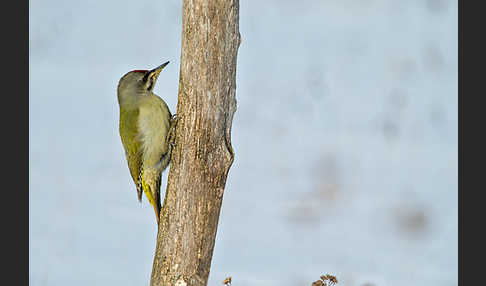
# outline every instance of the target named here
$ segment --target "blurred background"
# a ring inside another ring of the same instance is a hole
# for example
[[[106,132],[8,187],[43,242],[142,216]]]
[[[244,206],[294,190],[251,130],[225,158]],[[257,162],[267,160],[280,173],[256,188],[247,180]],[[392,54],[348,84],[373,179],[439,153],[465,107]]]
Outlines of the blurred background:
[[[458,47],[457,0],[300,0],[241,0],[240,5],[240,30],[242,37],[237,66],[237,106],[232,129],[232,143],[237,156],[228,176],[208,285],[220,285],[224,278],[231,275],[235,286],[273,286],[309,285],[322,274],[329,273],[337,277],[340,285],[406,286],[457,285],[457,247],[458,133],[457,106]],[[128,70],[152,68],[168,60],[172,61],[158,79],[155,91],[176,112],[180,57],[182,0],[98,1],[29,0],[29,21],[30,156],[29,177],[29,285],[148,285],[151,273],[157,228],[152,209],[144,197],[142,205],[137,202],[135,188],[129,174],[118,132],[118,107],[116,89],[119,78]],[[164,191],[167,178],[165,172],[162,185]]]

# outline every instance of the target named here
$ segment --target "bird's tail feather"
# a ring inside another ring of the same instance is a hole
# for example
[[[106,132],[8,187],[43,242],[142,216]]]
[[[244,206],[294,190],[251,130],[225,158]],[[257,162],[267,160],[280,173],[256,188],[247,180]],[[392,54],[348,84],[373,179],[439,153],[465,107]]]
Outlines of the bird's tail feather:
[[[149,202],[153,207],[155,212],[157,223],[159,223],[159,219],[161,207],[160,198],[160,193],[156,190],[152,191],[151,185],[147,183],[142,176],[142,181],[141,179],[142,184],[142,188]],[[156,185],[160,190],[160,178],[157,183],[156,181]]]

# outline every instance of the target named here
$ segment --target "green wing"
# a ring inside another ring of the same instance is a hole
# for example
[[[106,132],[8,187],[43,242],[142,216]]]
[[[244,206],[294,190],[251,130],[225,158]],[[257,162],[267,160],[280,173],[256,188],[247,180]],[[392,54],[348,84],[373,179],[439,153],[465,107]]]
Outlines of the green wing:
[[[142,188],[140,178],[140,171],[142,163],[141,144],[139,140],[137,123],[139,114],[139,110],[137,109],[128,110],[120,111],[120,121],[119,130],[121,138],[122,143],[125,150],[126,157],[131,176],[136,186],[138,199],[141,203],[142,195]]]

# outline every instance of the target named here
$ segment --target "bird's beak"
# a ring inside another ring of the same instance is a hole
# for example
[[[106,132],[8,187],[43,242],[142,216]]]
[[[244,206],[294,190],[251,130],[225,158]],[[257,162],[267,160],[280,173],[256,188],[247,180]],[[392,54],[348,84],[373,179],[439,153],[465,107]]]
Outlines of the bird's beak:
[[[147,73],[148,77],[148,78],[152,78],[152,80],[154,83],[157,79],[160,73],[169,63],[169,60],[161,65],[151,70]]]

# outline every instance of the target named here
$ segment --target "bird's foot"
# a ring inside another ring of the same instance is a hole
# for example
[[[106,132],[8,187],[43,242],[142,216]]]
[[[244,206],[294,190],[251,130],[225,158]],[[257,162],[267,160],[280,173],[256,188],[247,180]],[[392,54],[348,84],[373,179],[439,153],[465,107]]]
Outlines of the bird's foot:
[[[171,118],[170,126],[169,131],[168,141],[171,147],[173,147],[176,145],[175,142],[176,134],[175,136],[176,130],[176,126],[179,119],[179,118],[176,113]]]

